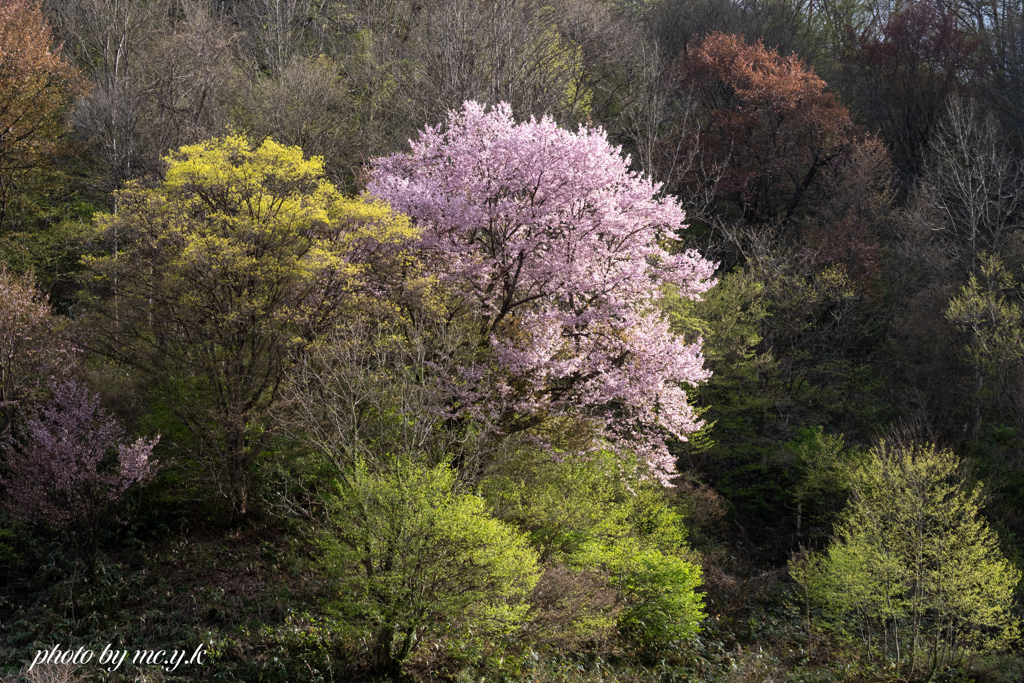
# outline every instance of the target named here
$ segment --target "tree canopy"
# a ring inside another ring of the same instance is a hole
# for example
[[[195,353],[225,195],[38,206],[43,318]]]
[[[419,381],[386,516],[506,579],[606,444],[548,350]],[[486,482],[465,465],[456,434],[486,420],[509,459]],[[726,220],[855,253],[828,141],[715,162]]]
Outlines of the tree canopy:
[[[932,677],[936,670],[973,653],[991,650],[1015,639],[1018,625],[1009,610],[1021,574],[1002,556],[996,535],[980,515],[981,489],[968,486],[959,472],[959,460],[952,452],[924,444],[892,445],[881,441],[851,476],[852,498],[837,529],[836,538],[825,557],[806,559],[793,565],[793,575],[806,590],[836,613],[863,621],[864,632],[876,635],[874,647],[889,653],[911,678],[923,672]]]
[[[664,159],[664,167],[682,167],[678,187],[685,193],[699,192],[701,186],[712,182],[716,200],[731,204],[733,212],[750,222],[763,223],[779,219],[790,220],[798,209],[803,209],[821,185],[821,179],[837,159],[849,154],[859,135],[847,111],[825,87],[826,83],[795,54],[785,57],[759,41],[749,45],[742,36],[712,32],[693,49],[681,55],[668,70],[675,89],[693,93],[697,108],[697,124],[686,129],[687,120],[677,120],[664,144],[663,153],[674,157],[699,152],[700,162],[687,165],[683,159]],[[675,139],[679,134],[690,138],[680,142]]]
[[[14,185],[25,172],[40,165],[52,148],[56,136],[64,130],[63,111],[77,97],[85,93],[86,85],[76,68],[61,56],[59,48],[54,46],[50,28],[38,3],[31,0],[3,0],[0,4],[0,124],[0,226],[3,221]]]
[[[634,171],[598,128],[581,127],[576,134],[561,128],[549,117],[516,123],[507,104],[490,108],[468,101],[462,109],[451,113],[445,125],[425,129],[413,143],[410,151],[375,160],[367,189],[410,217],[422,233],[419,243],[426,264],[463,299],[466,310],[478,317],[482,340],[492,349],[501,377],[497,396],[474,396],[475,380],[492,370],[487,362],[464,368],[465,382],[457,399],[465,412],[488,412],[509,430],[529,428],[542,415],[573,413],[598,420],[619,446],[642,452],[655,473],[666,479],[675,468],[664,444],[665,435],[683,439],[702,425],[682,388],[707,379],[698,339],[686,340],[670,332],[667,319],[656,306],[664,287],[674,287],[682,296],[697,297],[711,286],[715,266],[695,252],[674,247],[684,216],[676,200],[657,197],[658,186]]]
[[[356,311],[359,298],[373,295],[372,278],[401,267],[403,245],[413,234],[408,222],[378,202],[344,198],[324,176],[320,158],[306,158],[299,148],[281,146],[269,139],[258,145],[240,135],[232,135],[177,150],[166,157],[166,178],[154,189],[133,181],[118,193],[119,212],[97,216],[96,223],[110,246],[111,254],[91,261],[97,298],[94,305],[104,324],[94,344],[151,379],[154,396],[192,433],[208,476],[239,514],[246,509],[248,469],[270,437],[266,420],[294,354],[337,326],[342,311]]]

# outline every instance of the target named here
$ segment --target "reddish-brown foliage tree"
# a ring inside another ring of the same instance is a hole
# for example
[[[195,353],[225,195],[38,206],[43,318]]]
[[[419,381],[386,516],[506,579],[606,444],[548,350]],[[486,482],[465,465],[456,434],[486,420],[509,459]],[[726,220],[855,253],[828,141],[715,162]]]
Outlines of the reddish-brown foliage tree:
[[[673,180],[676,191],[692,192],[716,182],[713,193],[721,211],[723,202],[730,204],[737,215],[750,224],[782,220],[789,221],[809,198],[821,176],[831,163],[849,153],[859,136],[846,108],[824,89],[826,84],[795,55],[785,58],[758,42],[750,46],[742,37],[715,32],[669,67],[669,74],[678,91],[696,97],[697,123],[688,130],[669,131],[663,149],[670,155],[691,155],[696,150],[701,163],[665,163],[665,167],[681,167],[685,171]]]
[[[39,3],[33,0],[0,0],[0,225],[16,182],[27,171],[37,167],[50,151],[54,141],[64,130],[62,112],[71,100],[85,91],[85,83],[75,68],[62,58],[59,47],[54,47],[50,28],[43,16]]]
[[[45,298],[36,291],[30,275],[15,276],[0,264],[0,431],[2,431],[22,402],[33,394],[44,379],[63,376],[75,362],[76,351],[61,334],[58,318],[51,313]]]
[[[844,91],[861,122],[878,131],[892,151],[895,162],[907,184],[920,172],[923,155],[934,128],[944,113],[948,97],[966,84],[972,72],[981,74],[980,39],[974,37],[954,9],[935,0],[917,0],[903,5],[900,9],[859,29],[847,27],[851,49],[843,58]]]

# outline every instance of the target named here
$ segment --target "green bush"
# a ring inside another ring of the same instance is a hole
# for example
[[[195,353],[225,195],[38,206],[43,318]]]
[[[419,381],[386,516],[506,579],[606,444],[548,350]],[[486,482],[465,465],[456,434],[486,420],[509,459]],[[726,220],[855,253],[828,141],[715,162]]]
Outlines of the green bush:
[[[663,487],[645,474],[642,468],[624,466],[620,459],[602,451],[592,452],[587,458],[555,462],[546,453],[525,453],[502,474],[484,483],[484,494],[494,503],[496,514],[524,529],[550,568],[538,590],[543,601],[535,618],[535,635],[565,649],[589,640],[599,641],[610,627],[641,650],[654,653],[697,634],[703,616],[703,594],[696,592],[703,578],[699,567],[690,562],[682,516],[669,503]]]
[[[603,563],[612,574],[612,584],[619,592],[625,604],[625,608],[618,618],[619,630],[632,642],[649,651],[656,651],[696,635],[703,617],[703,594],[696,592],[703,579],[700,568],[682,558],[662,552],[634,539],[616,542],[603,553]]]
[[[922,674],[930,678],[940,669],[962,662],[967,656],[1008,646],[1018,634],[1018,625],[1010,610],[1020,574],[1003,557],[995,534],[980,515],[981,487],[968,487],[959,471],[959,461],[952,452],[917,443],[895,448],[882,441],[850,476],[851,498],[826,555],[812,555],[791,563],[791,575],[801,586],[810,602],[822,604],[833,618],[855,624],[869,651],[881,652],[912,679]]]
[[[467,638],[488,638],[508,633],[524,622],[529,607],[525,599],[538,580],[537,557],[522,534],[491,516],[482,497],[457,491],[454,471],[445,464],[430,468],[404,459],[395,459],[389,471],[374,475],[360,462],[349,472],[329,502],[332,530],[323,536],[323,568],[337,581],[337,591],[329,607],[351,625],[369,646],[373,669],[394,673],[427,639],[447,639],[465,644]]]

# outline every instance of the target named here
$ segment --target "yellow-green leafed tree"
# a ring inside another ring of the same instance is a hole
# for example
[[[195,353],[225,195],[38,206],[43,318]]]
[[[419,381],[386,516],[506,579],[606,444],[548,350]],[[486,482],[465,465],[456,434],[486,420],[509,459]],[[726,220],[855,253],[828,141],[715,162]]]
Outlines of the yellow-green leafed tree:
[[[791,574],[811,599],[840,620],[854,620],[871,650],[893,660],[909,679],[931,678],[937,671],[975,653],[999,649],[1013,643],[1019,632],[1011,608],[1020,573],[1003,557],[995,534],[980,515],[981,487],[969,487],[960,473],[958,458],[950,451],[915,443],[897,447],[881,441],[851,475],[851,499],[827,555],[812,555],[791,564]]]
[[[473,649],[492,644],[521,627],[529,618],[528,598],[538,579],[537,556],[524,534],[490,515],[483,497],[459,490],[455,470],[446,462],[430,468],[403,457],[395,457],[389,467],[374,475],[362,461],[344,473],[334,495],[327,498],[328,526],[322,540],[322,569],[334,580],[335,596],[326,606],[355,638],[368,646],[372,668],[400,679],[401,664],[426,645],[448,650]]]
[[[971,404],[971,433],[976,439],[982,427],[983,416],[993,423],[1003,415],[1015,420],[1019,429],[1024,427],[1022,380],[1024,376],[1024,313],[1020,301],[1021,283],[1009,270],[998,255],[981,253],[977,259],[977,273],[970,274],[967,281],[951,299],[945,313],[946,319],[957,329],[964,343],[960,356],[973,373]]]
[[[267,417],[279,401],[279,389],[296,353],[377,301],[376,295],[412,261],[407,248],[414,232],[407,220],[379,202],[345,198],[325,177],[321,158],[306,158],[300,148],[282,146],[268,139],[259,145],[237,134],[182,148],[166,156],[166,178],[153,189],[133,181],[117,193],[117,213],[98,216],[95,222],[109,244],[107,255],[91,260],[94,311],[99,319],[89,334],[98,349],[142,375],[156,399],[190,438],[191,464],[201,466],[206,482],[229,503],[233,515],[245,514],[252,466],[271,436]]]

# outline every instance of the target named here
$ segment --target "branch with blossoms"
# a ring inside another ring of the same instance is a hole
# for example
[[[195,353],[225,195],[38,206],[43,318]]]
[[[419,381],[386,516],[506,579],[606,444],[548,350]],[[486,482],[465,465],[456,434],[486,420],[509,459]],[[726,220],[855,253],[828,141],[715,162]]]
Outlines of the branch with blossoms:
[[[681,295],[695,299],[712,286],[716,266],[692,250],[674,254],[662,247],[683,229],[684,214],[676,199],[658,196],[657,184],[629,169],[629,160],[609,144],[602,129],[583,126],[575,133],[561,128],[550,118],[516,123],[507,103],[490,108],[468,101],[461,110],[451,112],[446,124],[425,129],[411,145],[411,151],[375,160],[367,190],[411,217],[421,231],[419,254],[426,267],[478,316],[483,342],[492,353],[458,373],[451,382],[452,404],[471,417],[482,415],[509,430],[528,428],[549,417],[580,415],[606,426],[605,435],[618,450],[641,453],[657,477],[667,483],[675,468],[664,441],[668,438],[684,439],[702,426],[684,391],[711,376],[703,364],[700,340],[685,340],[672,333],[658,303],[664,285],[674,285]]]
[[[70,379],[56,381],[49,388],[49,396],[28,413],[16,437],[9,431],[0,442],[6,470],[0,481],[6,493],[3,505],[13,518],[32,523],[45,523],[56,527],[85,530],[85,539],[91,546],[90,558],[94,558],[98,532],[131,487],[152,480],[158,463],[152,459],[152,452],[160,437],[129,441],[120,425],[100,408],[98,395],[90,395],[87,388]]]

